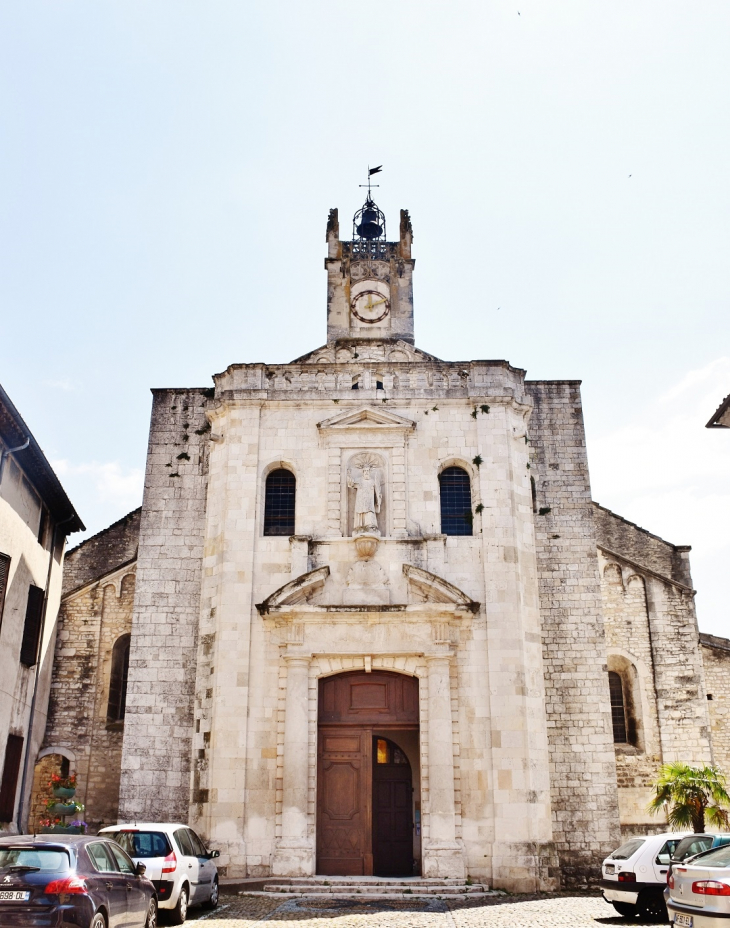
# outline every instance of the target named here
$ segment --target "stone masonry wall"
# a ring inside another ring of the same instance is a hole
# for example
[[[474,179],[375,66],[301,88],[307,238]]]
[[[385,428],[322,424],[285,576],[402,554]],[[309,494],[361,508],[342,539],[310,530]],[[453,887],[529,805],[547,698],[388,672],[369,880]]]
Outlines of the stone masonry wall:
[[[112,653],[115,642],[131,630],[135,578],[133,563],[65,597],[61,605],[48,717],[43,748],[55,750],[72,759],[69,769],[77,774],[77,800],[85,805],[84,819],[92,831],[117,820],[123,722],[107,720]]]
[[[721,768],[730,782],[730,640],[707,634],[700,634],[701,653],[703,662],[709,712],[712,730],[713,763]]]
[[[606,652],[591,498],[579,386],[575,381],[560,382],[528,382],[526,386],[535,404],[529,426],[532,474],[535,481],[535,523],[543,644],[554,837],[560,858],[564,885],[579,885],[594,879],[603,859],[619,842],[619,815],[606,667]]]
[[[139,818],[155,821],[187,821],[191,786],[191,760],[194,719],[193,712],[207,485],[209,425],[204,414],[210,392],[204,389],[153,390],[153,404],[141,523],[123,751],[119,819]]]
[[[136,558],[139,535],[141,508],[138,508],[99,533],[86,540],[68,552],[64,557],[63,596],[87,584],[96,581],[111,571],[131,562]]]
[[[651,785],[662,763],[677,759],[696,765],[710,762],[710,726],[704,682],[687,546],[675,546],[594,503],[597,542],[601,567],[609,654],[607,667],[621,674],[629,724],[636,729],[629,745],[616,745],[621,824],[627,833],[662,831],[667,826],[663,819],[646,814]]]

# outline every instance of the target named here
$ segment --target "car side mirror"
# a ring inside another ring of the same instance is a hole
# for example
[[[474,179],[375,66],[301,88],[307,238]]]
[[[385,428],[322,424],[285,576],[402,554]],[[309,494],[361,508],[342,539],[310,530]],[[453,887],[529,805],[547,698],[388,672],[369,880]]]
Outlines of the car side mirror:
[[[140,876],[140,877],[145,875],[147,869],[145,864],[141,862],[136,864],[135,871],[136,875]]]
[[[212,859],[220,857],[220,851],[218,850],[211,850],[209,851],[208,852],[208,859]]]

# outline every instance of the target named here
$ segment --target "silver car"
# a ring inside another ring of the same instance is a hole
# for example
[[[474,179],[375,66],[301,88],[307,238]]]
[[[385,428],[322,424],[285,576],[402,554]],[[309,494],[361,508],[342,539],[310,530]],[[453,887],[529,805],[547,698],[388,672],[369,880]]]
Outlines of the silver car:
[[[730,923],[730,845],[709,850],[687,861],[673,866],[665,894],[668,913],[672,924],[684,928],[727,928]]]
[[[168,920],[175,924],[185,923],[189,905],[199,905],[214,909],[218,904],[219,880],[214,860],[220,852],[207,850],[199,837],[186,825],[179,823],[133,823],[106,827],[98,833],[118,843],[136,863],[142,862],[146,867],[146,876],[152,883],[157,893],[159,909],[169,911]]]

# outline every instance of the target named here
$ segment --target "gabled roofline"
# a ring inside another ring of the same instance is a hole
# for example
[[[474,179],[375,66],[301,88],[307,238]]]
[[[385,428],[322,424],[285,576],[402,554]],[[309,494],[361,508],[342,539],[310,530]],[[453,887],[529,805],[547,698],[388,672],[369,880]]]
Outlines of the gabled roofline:
[[[9,448],[19,448],[11,454],[17,460],[25,474],[50,512],[53,519],[57,524],[64,524],[63,532],[67,535],[79,531],[84,531],[85,527],[47,459],[27,425],[4,389],[0,386],[0,436]]]
[[[730,410],[730,394],[725,398],[706,425],[705,428],[729,428],[730,426],[722,424],[720,421],[724,414]]]

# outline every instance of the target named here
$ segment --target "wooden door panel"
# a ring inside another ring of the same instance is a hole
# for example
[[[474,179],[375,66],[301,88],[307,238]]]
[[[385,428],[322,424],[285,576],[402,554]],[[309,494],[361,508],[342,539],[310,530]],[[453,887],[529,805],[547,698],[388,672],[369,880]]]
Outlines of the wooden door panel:
[[[375,671],[369,673],[354,671],[319,680],[319,722],[324,723],[366,725],[396,724],[405,726],[418,724],[419,713],[418,700],[418,679],[393,672]]]
[[[373,790],[373,871],[376,876],[406,876],[412,874],[413,858],[412,797],[412,779],[410,765],[385,765],[375,764]]]
[[[371,834],[371,803],[370,799],[372,776],[371,747],[372,737],[370,729],[330,729],[320,729],[318,756],[317,861],[317,873],[323,875],[370,875],[372,871]]]

